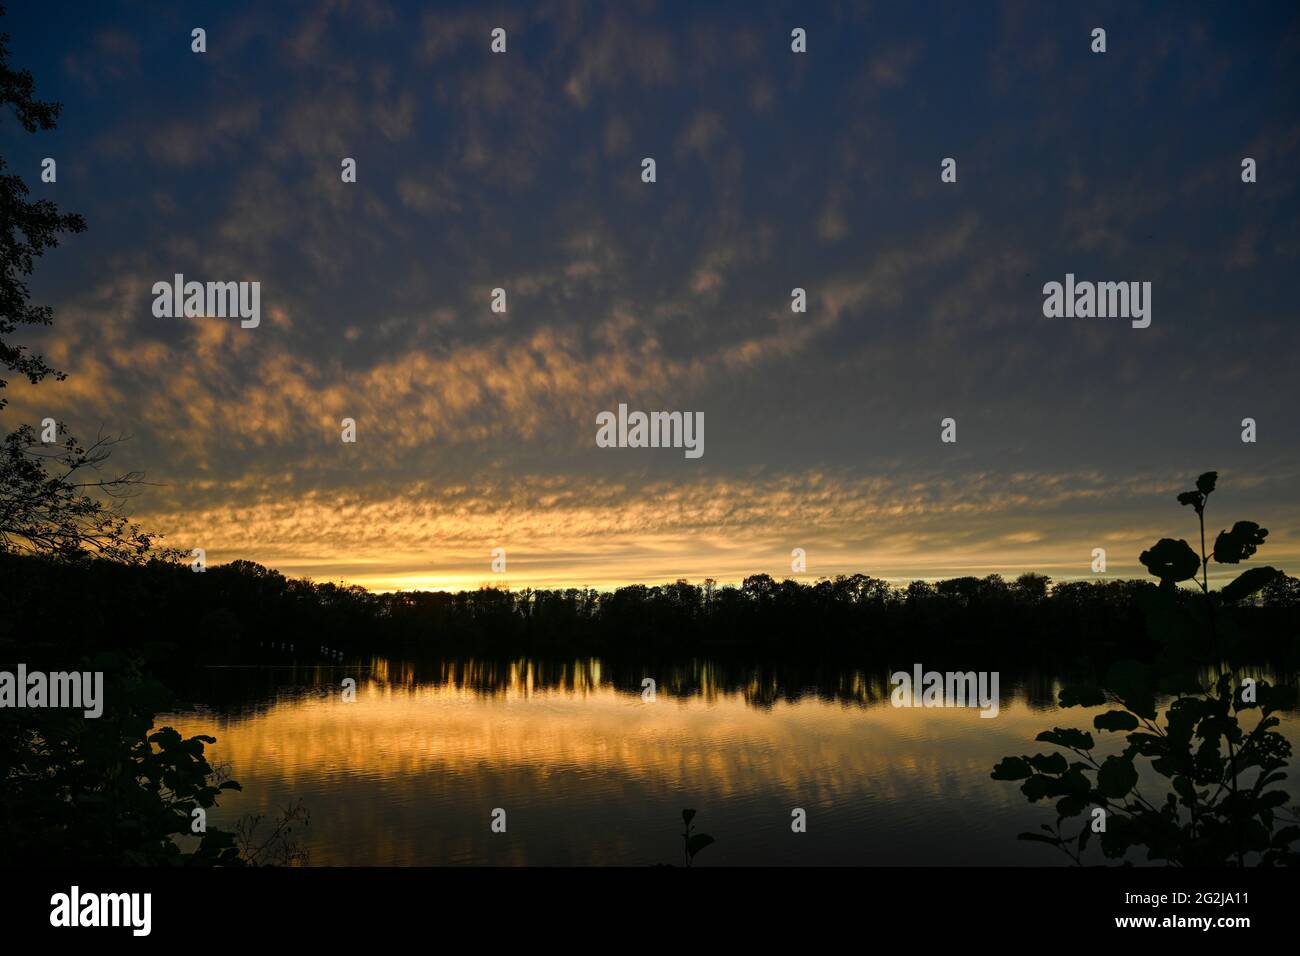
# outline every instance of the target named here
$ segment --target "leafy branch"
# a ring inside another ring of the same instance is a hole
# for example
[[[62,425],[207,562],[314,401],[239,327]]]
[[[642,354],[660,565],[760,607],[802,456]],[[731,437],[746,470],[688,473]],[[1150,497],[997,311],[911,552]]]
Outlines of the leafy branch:
[[[1062,752],[1006,757],[993,768],[992,779],[1022,782],[1021,790],[1030,802],[1056,799],[1057,820],[1042,833],[1021,833],[1020,839],[1052,845],[1079,865],[1094,833],[1106,858],[1122,859],[1134,848],[1145,847],[1147,859],[1178,866],[1246,864],[1248,854],[1261,865],[1296,865],[1300,858],[1293,846],[1300,837],[1300,812],[1282,810],[1291,798],[1280,786],[1293,748],[1278,731],[1278,712],[1295,706],[1295,690],[1237,676],[1231,607],[1278,580],[1280,572],[1268,567],[1249,569],[1216,593],[1208,587],[1208,562],[1236,564],[1253,556],[1269,532],[1253,522],[1240,521],[1217,536],[1212,553],[1205,550],[1205,506],[1217,483],[1217,472],[1208,472],[1197,478],[1196,489],[1178,495],[1180,504],[1193,506],[1200,526],[1201,550],[1199,554],[1184,540],[1162,539],[1140,559],[1162,585],[1143,602],[1149,630],[1161,645],[1161,653],[1152,665],[1126,659],[1113,664],[1100,684],[1064,687],[1059,694],[1060,707],[1117,707],[1093,717],[1096,732],[1125,734],[1126,747],[1119,753],[1099,758],[1092,732],[1058,728],[1038,734],[1036,741],[1052,744],[1082,759],[1070,763]],[[1150,801],[1138,790],[1141,757],[1148,773],[1169,781],[1163,799]],[[1200,603],[1187,608],[1178,601],[1177,582],[1194,580],[1200,591]],[[1195,678],[1195,663],[1206,658],[1218,676],[1206,687]],[[1255,726],[1246,734],[1239,718],[1249,709],[1260,712]],[[1078,833],[1063,833],[1062,826],[1092,810]],[[1155,703],[1158,695],[1170,697],[1162,727]],[[1253,772],[1253,784],[1242,783]]]

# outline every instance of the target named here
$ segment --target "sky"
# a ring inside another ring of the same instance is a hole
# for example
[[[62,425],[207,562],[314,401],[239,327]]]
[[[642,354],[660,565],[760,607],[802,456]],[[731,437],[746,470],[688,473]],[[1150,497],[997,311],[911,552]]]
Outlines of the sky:
[[[379,589],[615,585],[767,574],[807,581],[858,571],[893,580],[1038,571],[1058,579],[1147,576],[1137,556],[1162,536],[1198,541],[1194,513],[1174,500],[1203,470],[1219,471],[1207,532],[1250,518],[1271,531],[1257,559],[1300,574],[1300,429],[1296,367],[1300,289],[1300,12],[1293,3],[1119,3],[534,3],[12,4],[3,23],[15,65],[33,70],[39,96],[64,103],[58,130],[28,136],[7,115],[0,123],[3,157],[39,196],[85,216],[89,228],[41,259],[31,283],[35,301],[55,307],[54,326],[20,338],[69,374],[66,382],[10,383],[2,427],[54,416],[79,435],[126,434],[111,462],[151,481],[129,505],[133,518],[216,564],[243,557],[294,575]],[[1135,329],[1127,318],[1045,317],[1043,286],[1069,274],[1088,281],[1151,282],[1151,326]],[[596,416],[623,403],[633,410],[704,413],[704,451],[596,446]],[[260,325],[222,317],[157,318],[152,287],[180,272],[187,280],[260,282]],[[40,182],[42,158],[57,159],[57,182]],[[206,30],[206,53],[191,52],[193,28]],[[806,30],[807,53],[791,51],[793,29]],[[792,312],[792,289],[806,290],[807,312]],[[341,441],[343,418],[356,420],[356,443]],[[1093,548],[1106,549],[1107,572],[1093,573]],[[1256,160],[1257,182],[1242,182],[1244,157]],[[956,182],[941,181],[943,159],[956,159]],[[955,420],[956,442],[941,442],[942,419]],[[490,50],[495,27],[506,30],[505,53]],[[792,549],[805,550],[806,571],[791,572]],[[1241,441],[1245,417],[1256,420],[1256,442]],[[643,158],[655,159],[656,182],[642,181]],[[1106,29],[1106,52],[1091,51],[1096,27]],[[343,182],[343,159],[356,160],[356,182]]]

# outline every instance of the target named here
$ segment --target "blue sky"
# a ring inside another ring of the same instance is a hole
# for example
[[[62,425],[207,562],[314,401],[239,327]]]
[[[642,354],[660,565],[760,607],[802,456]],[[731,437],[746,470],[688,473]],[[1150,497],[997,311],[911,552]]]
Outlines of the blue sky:
[[[1092,547],[1107,547],[1111,573],[1141,574],[1136,555],[1160,536],[1192,537],[1192,514],[1173,500],[1204,469],[1222,473],[1210,521],[1257,520],[1273,532],[1259,556],[1295,572],[1300,549],[1296,402],[1300,16],[1293,4],[573,4],[101,4],[14,4],[5,18],[14,63],[32,69],[40,95],[65,104],[58,131],[28,137],[6,118],[3,156],[38,194],[85,215],[89,228],[40,262],[32,290],[57,310],[53,330],[28,340],[71,374],[66,382],[11,388],[4,426],[53,414],[82,434],[103,428],[132,435],[117,459],[156,480],[134,507],[173,544],[375,587],[613,583],[788,573],[791,548],[808,550],[807,579],[856,569],[891,578],[1041,569],[1060,577],[1088,575]],[[618,406],[706,413],[706,454],[696,461],[669,450],[596,448],[595,415]],[[1152,282],[1152,323],[1043,317],[1041,287],[1070,271],[1083,280]],[[263,321],[154,318],[150,286],[180,271],[190,280],[261,281]],[[506,576],[489,571],[491,547],[511,555]],[[58,159],[58,183],[38,182],[44,156]],[[357,444],[339,442],[340,418],[357,419]],[[941,418],[957,419],[957,443],[939,442]],[[791,288],[807,289],[808,313],[790,312]],[[507,53],[490,53],[490,30],[507,29]],[[207,53],[190,52],[191,28],[207,30]],[[808,53],[790,52],[792,28],[807,30]],[[957,183],[940,182],[942,158],[957,159]],[[342,158],[357,159],[358,182],[340,181]],[[1242,418],[1257,420],[1258,442],[1240,442]],[[1107,30],[1107,53],[1090,52],[1092,28]],[[1245,156],[1258,161],[1258,183],[1240,181]],[[640,181],[645,156],[656,158],[658,182]],[[495,287],[507,290],[506,314],[488,308]]]

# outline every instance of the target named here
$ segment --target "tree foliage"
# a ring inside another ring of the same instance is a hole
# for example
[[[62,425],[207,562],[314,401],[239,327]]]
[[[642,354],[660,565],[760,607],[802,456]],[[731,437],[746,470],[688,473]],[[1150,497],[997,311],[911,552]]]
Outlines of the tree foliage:
[[[120,505],[135,494],[143,478],[137,473],[105,475],[101,469],[118,439],[102,436],[86,448],[69,436],[60,446],[41,443],[31,427],[24,424],[6,437],[0,451],[0,552],[41,554],[65,560],[92,556],[127,562],[143,561],[154,549],[154,537],[133,524],[120,511]],[[100,496],[107,497],[113,503],[106,505]]]
[[[49,306],[31,304],[27,278],[32,274],[35,262],[47,249],[57,246],[62,233],[80,233],[87,227],[81,215],[61,213],[51,200],[30,200],[28,188],[20,176],[8,172],[4,159],[0,156],[0,363],[7,372],[22,374],[34,385],[49,376],[61,379],[64,374],[52,368],[42,356],[31,353],[27,347],[6,340],[20,325],[50,325],[53,313]],[[9,63],[8,34],[0,34],[0,107],[8,107],[24,130],[30,133],[54,128],[61,109],[61,104],[36,99],[32,74],[27,70],[16,70]],[[7,405],[7,398],[0,394],[0,409]],[[0,377],[0,390],[7,384],[7,379]],[[0,123],[6,111],[0,108]]]

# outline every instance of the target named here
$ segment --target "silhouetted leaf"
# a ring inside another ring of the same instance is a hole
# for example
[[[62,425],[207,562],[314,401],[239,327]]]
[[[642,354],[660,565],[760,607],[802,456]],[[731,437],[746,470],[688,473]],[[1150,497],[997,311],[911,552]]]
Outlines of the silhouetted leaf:
[[[1248,569],[1220,590],[1220,596],[1223,601],[1230,603],[1235,603],[1255,593],[1283,575],[1280,571],[1270,566]]]
[[[1062,798],[1057,804],[1057,811],[1059,819],[1065,819],[1073,817],[1083,812],[1087,804],[1085,797],[1071,795]]]
[[[1075,729],[1054,728],[1053,730],[1040,732],[1035,739],[1040,742],[1052,743],[1060,746],[1083,751],[1091,750],[1095,745],[1091,734]]]
[[[1210,471],[1204,473],[1197,478],[1197,490],[1204,495],[1207,495],[1214,490],[1217,479],[1217,471]]]
[[[699,851],[715,842],[712,836],[705,834],[696,834],[691,836],[687,843],[687,850],[689,855],[692,859]]]
[[[1253,556],[1268,534],[1268,530],[1251,521],[1240,521],[1235,523],[1231,531],[1221,531],[1215,542],[1213,554],[1214,559],[1221,563],[1238,563]]]
[[[685,825],[689,826],[689,825],[697,813],[694,809],[684,809],[682,812],[682,817]]]
[[[1123,797],[1138,783],[1138,773],[1131,760],[1118,756],[1110,756],[1102,764],[1097,775],[1097,788],[1106,798],[1115,799]]]
[[[1040,773],[1051,774],[1064,774],[1069,767],[1063,754],[1057,752],[1048,755],[1037,754],[1030,758],[1030,765]]]
[[[1200,558],[1183,539],[1162,538],[1152,548],[1141,553],[1140,560],[1152,575],[1159,577],[1162,581],[1177,582],[1193,578],[1201,566]]]
[[[1094,717],[1094,725],[1096,729],[1110,732],[1135,730],[1139,725],[1139,719],[1127,711],[1110,711]]]
[[[1272,790],[1260,795],[1257,802],[1259,806],[1269,808],[1275,808],[1286,805],[1290,798],[1287,792],[1280,790]]]
[[[1021,757],[1011,757],[1005,758],[995,765],[991,775],[992,779],[1010,781],[1024,779],[1032,775],[1032,770],[1027,760]]]
[[[1037,774],[1027,779],[1022,785],[1021,791],[1030,802],[1035,802],[1053,794],[1054,784],[1053,778],[1039,774]]]

